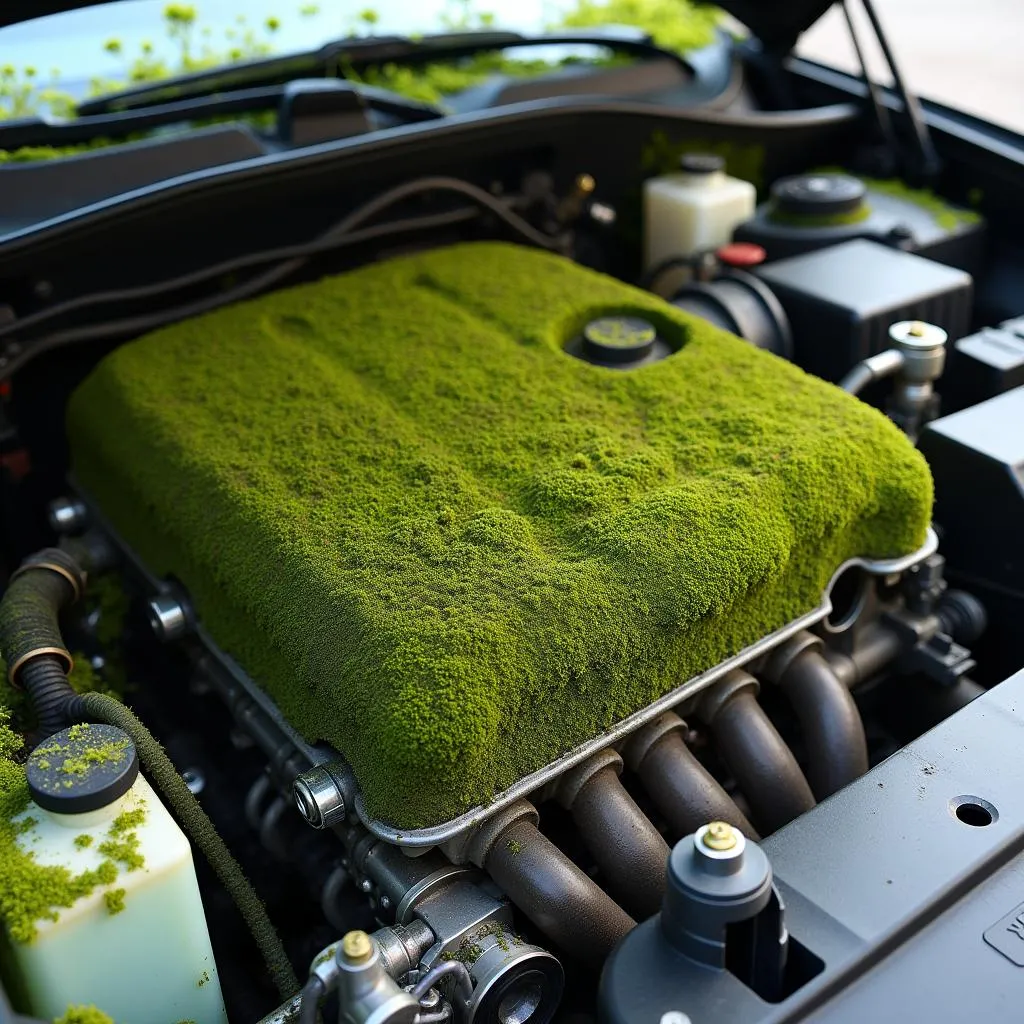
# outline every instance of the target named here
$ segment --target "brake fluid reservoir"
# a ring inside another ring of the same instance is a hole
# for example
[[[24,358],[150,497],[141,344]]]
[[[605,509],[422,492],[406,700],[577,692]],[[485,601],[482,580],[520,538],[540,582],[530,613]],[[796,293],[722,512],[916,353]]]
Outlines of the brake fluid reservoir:
[[[70,1005],[94,1005],[117,1021],[132,1024],[166,1024],[186,1020],[202,1024],[226,1024],[227,1019],[189,843],[148,782],[140,775],[135,747],[124,732],[108,725],[76,725],[42,742],[32,753],[25,767],[32,801],[27,810],[13,818],[19,848],[39,869],[38,882],[70,906],[52,906],[52,920],[21,921],[20,933],[29,925],[35,937],[8,933],[5,938],[14,958],[15,982],[33,1015],[52,1020],[64,1014]]]
[[[754,214],[757,192],[752,184],[726,175],[722,158],[708,154],[688,154],[681,158],[679,172],[650,178],[644,183],[645,265],[651,267],[671,257],[687,257],[708,249],[715,249],[731,241],[734,229]]]

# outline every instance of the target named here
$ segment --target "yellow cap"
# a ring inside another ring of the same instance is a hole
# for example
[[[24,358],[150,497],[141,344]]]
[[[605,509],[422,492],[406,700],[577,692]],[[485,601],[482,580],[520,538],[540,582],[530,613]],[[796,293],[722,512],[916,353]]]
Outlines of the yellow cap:
[[[345,934],[342,941],[342,951],[346,960],[355,963],[361,963],[370,959],[373,952],[373,946],[369,935],[362,930],[354,930]]]
[[[718,851],[726,851],[734,848],[738,843],[737,835],[732,826],[723,821],[714,821],[709,824],[702,838],[702,843],[710,849]]]

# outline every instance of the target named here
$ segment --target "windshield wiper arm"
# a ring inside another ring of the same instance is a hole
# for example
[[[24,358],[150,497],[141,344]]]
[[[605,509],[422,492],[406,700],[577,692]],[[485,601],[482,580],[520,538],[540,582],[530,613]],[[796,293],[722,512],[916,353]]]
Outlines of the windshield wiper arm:
[[[89,115],[63,121],[34,118],[0,121],[0,150],[11,151],[26,147],[63,147],[87,143],[99,139],[122,140],[132,135],[187,121],[258,113],[278,109],[279,118],[287,115],[295,95],[306,85],[315,84],[318,92],[329,83],[332,115],[364,117],[369,108],[412,123],[445,117],[444,112],[431,104],[410,100],[388,91],[337,80],[328,83],[318,78],[312,84],[300,80],[283,85],[256,87],[150,105],[137,109]],[[371,126],[367,121],[361,130],[368,130]]]
[[[343,77],[345,69],[358,73],[366,68],[391,63],[413,66],[455,60],[509,48],[564,45],[594,45],[643,59],[672,59],[690,76],[694,71],[681,55],[658,47],[641,31],[622,27],[612,27],[606,30],[592,29],[529,36],[506,31],[460,33],[431,36],[416,40],[398,36],[345,39],[331,42],[318,49],[287,56],[267,58],[200,71],[139,86],[85,101],[77,107],[79,116],[94,116],[208,95],[283,83],[302,77]]]

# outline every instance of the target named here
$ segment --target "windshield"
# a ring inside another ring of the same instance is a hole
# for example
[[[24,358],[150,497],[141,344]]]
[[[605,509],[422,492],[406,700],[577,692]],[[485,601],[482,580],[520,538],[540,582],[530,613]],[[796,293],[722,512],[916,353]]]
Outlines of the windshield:
[[[875,5],[906,82],[918,95],[1024,133],[1024,65],[1018,41],[1024,38],[1024,2],[1016,0],[926,0],[882,0]],[[835,7],[801,38],[797,51],[800,55],[853,72],[860,70],[841,8]],[[849,5],[864,44],[870,72],[877,81],[888,83],[890,78],[876,48],[867,45],[871,37],[858,4]]]
[[[199,0],[195,4],[167,3],[162,0],[135,0],[69,12],[0,30],[3,53],[16,58],[1,69],[0,114],[70,113],[75,100],[191,71],[309,49],[342,37],[393,34],[410,35],[476,29],[504,28],[533,33],[565,27],[590,27],[612,24],[642,27],[662,46],[682,53],[711,43],[720,14],[715,8],[679,0],[388,0],[368,6],[251,0],[241,13],[238,0]],[[428,101],[469,81],[412,81],[392,73],[388,79],[374,82]]]

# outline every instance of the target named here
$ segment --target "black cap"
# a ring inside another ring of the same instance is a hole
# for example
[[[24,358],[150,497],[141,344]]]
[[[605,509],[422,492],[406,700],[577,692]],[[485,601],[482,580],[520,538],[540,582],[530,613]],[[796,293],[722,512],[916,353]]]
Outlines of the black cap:
[[[57,813],[70,814],[84,813],[107,806],[130,789],[139,774],[139,763],[135,746],[127,734],[119,728],[104,724],[77,724],[57,733],[40,743],[32,752],[26,764],[26,775],[32,800],[40,807]]]
[[[607,316],[588,322],[583,331],[584,350],[601,362],[614,363],[632,362],[650,354],[657,340],[657,332],[653,325],[641,318],[633,316]]]
[[[781,212],[800,215],[823,217],[835,216],[854,212],[859,209],[866,195],[866,186],[857,178],[843,174],[806,174],[781,179],[774,184],[771,191],[777,209]]]
[[[681,156],[679,164],[681,171],[693,174],[710,174],[725,169],[725,161],[723,157],[708,153],[689,153]]]

